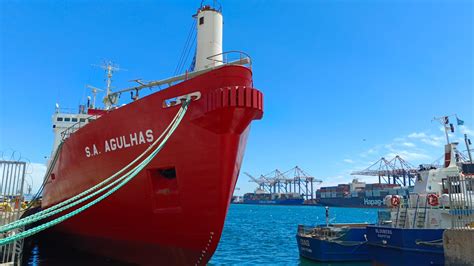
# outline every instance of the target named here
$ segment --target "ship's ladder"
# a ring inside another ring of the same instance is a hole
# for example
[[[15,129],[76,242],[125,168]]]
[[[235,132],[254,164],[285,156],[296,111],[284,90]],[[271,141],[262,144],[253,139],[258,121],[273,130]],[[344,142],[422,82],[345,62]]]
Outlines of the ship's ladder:
[[[100,183],[73,197],[34,214],[0,227],[0,234],[4,236],[0,241],[0,246],[6,245],[20,239],[23,239],[60,223],[80,213],[105,199],[125,185],[143,170],[155,157],[162,149],[181,122],[188,109],[189,104],[191,100],[189,94],[184,102],[183,101],[180,109],[167,127],[157,139],[141,154],[131,162],[116,173],[104,180]],[[74,210],[60,216],[52,220],[24,231],[22,229],[23,226],[33,223],[66,211],[88,200],[92,201]]]
[[[396,227],[399,228],[405,228],[408,218],[408,204],[403,201],[398,206],[396,221]]]
[[[429,199],[425,198],[424,205],[422,209],[420,211],[420,209],[417,201],[417,205],[415,211],[414,226],[412,227],[421,228],[425,228],[426,217],[427,213],[428,205],[428,200]]]

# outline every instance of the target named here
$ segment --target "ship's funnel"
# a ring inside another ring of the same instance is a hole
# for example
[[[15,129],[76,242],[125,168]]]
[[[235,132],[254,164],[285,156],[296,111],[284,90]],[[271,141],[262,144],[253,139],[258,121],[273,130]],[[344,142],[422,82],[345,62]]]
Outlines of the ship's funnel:
[[[195,65],[194,71],[198,71],[223,64],[222,55],[222,46],[223,18],[221,12],[217,9],[210,6],[202,6],[195,15],[197,28],[197,43]]]

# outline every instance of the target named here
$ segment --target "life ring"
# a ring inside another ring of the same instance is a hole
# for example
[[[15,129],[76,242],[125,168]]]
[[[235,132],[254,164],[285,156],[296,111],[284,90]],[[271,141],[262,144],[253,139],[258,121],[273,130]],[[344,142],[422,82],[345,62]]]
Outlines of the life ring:
[[[400,197],[397,195],[392,195],[392,196],[390,201],[392,206],[396,207],[400,205]]]
[[[428,202],[429,205],[433,206],[437,206],[439,205],[439,201],[438,196],[437,194],[429,194],[427,198]]]

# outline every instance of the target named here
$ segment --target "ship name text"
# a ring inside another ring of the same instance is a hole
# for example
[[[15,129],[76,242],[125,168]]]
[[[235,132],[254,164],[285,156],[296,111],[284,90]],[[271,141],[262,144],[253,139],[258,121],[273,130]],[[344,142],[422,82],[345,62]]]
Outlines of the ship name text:
[[[375,229],[375,233],[376,233],[378,238],[383,238],[390,239],[392,235],[392,230],[390,229],[377,229],[379,228]]]
[[[135,132],[128,135],[124,135],[105,140],[104,145],[104,152],[109,152],[127,148],[138,145],[146,143],[150,143],[154,141],[153,131],[149,128],[148,130]],[[91,146],[86,146],[84,150],[87,158],[92,157],[101,154],[101,151],[98,149],[96,144],[92,144]]]

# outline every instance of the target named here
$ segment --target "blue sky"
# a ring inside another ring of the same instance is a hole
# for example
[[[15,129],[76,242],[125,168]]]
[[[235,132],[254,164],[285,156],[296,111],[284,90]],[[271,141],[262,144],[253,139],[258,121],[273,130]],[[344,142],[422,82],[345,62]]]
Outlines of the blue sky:
[[[286,170],[298,165],[313,175],[324,180],[326,185],[350,181],[351,170],[364,168],[381,157],[399,154],[413,164],[430,163],[442,155],[443,135],[439,125],[431,120],[434,116],[456,113],[467,125],[457,129],[455,139],[462,137],[461,132],[474,134],[474,5],[472,1],[308,1],[233,1],[222,1],[224,17],[224,50],[242,50],[252,55],[255,86],[265,93],[265,118],[253,124],[241,170],[257,175],[277,169]],[[103,70],[92,66],[108,58],[128,70],[116,73],[114,83],[118,89],[129,85],[128,80],[139,78],[154,80],[172,76],[192,22],[192,16],[201,1],[9,1],[0,2],[0,149],[5,155],[16,151],[33,163],[35,181],[44,169],[44,157],[50,154],[53,138],[50,119],[57,101],[63,107],[76,108],[88,94],[85,84],[103,86]],[[255,186],[242,174],[238,182],[239,194],[253,190]]]

